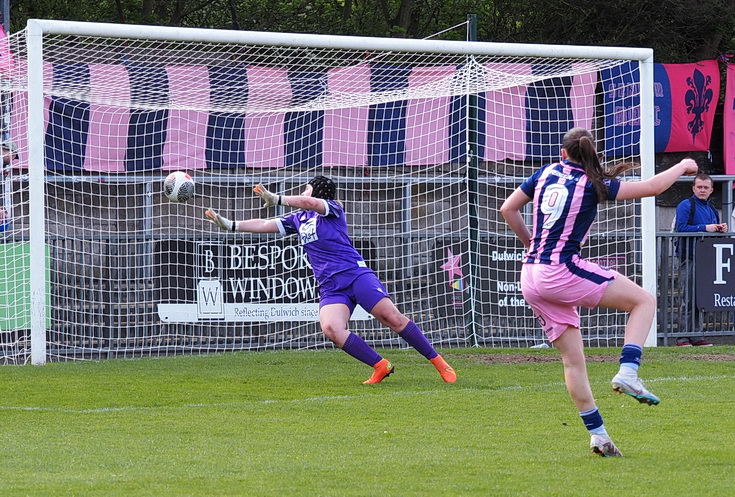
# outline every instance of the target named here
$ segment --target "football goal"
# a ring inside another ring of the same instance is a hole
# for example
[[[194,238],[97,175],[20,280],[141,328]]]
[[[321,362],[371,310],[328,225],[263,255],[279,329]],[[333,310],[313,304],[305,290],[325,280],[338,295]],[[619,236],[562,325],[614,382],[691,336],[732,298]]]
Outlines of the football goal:
[[[222,232],[209,223],[203,213],[209,207],[231,219],[271,218],[289,213],[288,207],[263,208],[251,187],[260,183],[277,194],[295,195],[315,174],[333,178],[345,209],[352,241],[383,282],[400,310],[420,324],[434,346],[529,347],[545,340],[518,286],[522,248],[498,214],[498,206],[536,167],[559,159],[561,136],[574,125],[591,129],[606,162],[633,161],[642,164],[627,180],[653,175],[653,62],[651,49],[533,45],[290,34],[31,20],[25,29],[9,37],[10,63],[0,67],[0,91],[10,99],[10,135],[19,152],[4,176],[3,191],[7,219],[0,249],[0,362],[12,363],[269,349],[331,347],[318,328],[318,288],[297,237]],[[655,293],[654,202],[650,200],[603,204],[585,247],[585,256],[616,269]],[[615,344],[623,337],[625,316],[609,310],[582,311],[584,337],[589,345]],[[376,347],[400,347],[399,338],[358,307],[349,327]],[[162,182],[172,171],[185,171],[195,180],[195,196],[186,203],[174,203],[162,194]]]

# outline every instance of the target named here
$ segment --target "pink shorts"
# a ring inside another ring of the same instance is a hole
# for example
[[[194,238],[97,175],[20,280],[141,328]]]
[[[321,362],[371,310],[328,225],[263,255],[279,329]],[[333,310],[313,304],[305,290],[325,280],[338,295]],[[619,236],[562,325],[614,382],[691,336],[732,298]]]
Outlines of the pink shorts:
[[[555,341],[569,326],[580,328],[580,321],[578,307],[594,308],[598,305],[609,282],[620,276],[618,272],[577,257],[566,264],[522,264],[521,285],[523,296],[532,309],[543,329],[551,342]]]

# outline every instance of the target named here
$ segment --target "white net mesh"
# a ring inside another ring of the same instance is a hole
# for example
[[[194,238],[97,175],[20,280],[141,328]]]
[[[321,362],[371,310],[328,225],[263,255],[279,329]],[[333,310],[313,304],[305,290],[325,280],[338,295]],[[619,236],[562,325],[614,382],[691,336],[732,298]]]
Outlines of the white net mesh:
[[[4,73],[1,90],[10,100],[11,137],[20,149],[5,182],[11,217],[3,253],[5,305],[0,356],[6,361],[27,361],[29,343],[27,286],[18,282],[28,272],[28,213],[35,203],[28,193],[28,146],[42,143],[46,174],[45,214],[48,276],[47,355],[50,360],[271,348],[299,348],[331,346],[320,332],[316,316],[318,289],[296,237],[223,233],[207,222],[202,212],[209,207],[232,219],[268,218],[288,212],[288,208],[263,209],[250,188],[259,182],[277,194],[297,194],[313,175],[327,175],[337,183],[354,242],[402,311],[420,325],[431,342],[443,346],[529,346],[544,339],[518,285],[521,247],[496,210],[511,191],[541,164],[558,159],[562,133],[575,125],[591,129],[609,160],[636,160],[638,152],[638,65],[631,61],[394,52],[49,35],[44,36],[44,136],[29,136],[25,31],[10,37],[14,68]],[[584,253],[634,278],[640,278],[640,209],[634,202],[603,205]],[[606,311],[584,312],[584,335],[594,344],[620,339],[625,316]],[[184,204],[171,203],[161,192],[163,179],[174,170],[188,171],[196,182],[196,197]],[[349,327],[375,346],[400,346],[397,336],[359,311]]]

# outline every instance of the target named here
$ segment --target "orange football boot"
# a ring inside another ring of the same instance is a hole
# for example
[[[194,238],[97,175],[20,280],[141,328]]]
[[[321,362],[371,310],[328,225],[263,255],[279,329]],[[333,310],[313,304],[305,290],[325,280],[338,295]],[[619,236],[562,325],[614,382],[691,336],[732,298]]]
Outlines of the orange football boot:
[[[383,359],[375,364],[373,373],[369,379],[363,382],[363,384],[373,384],[380,383],[383,379],[387,377],[393,373],[395,368],[387,359]]]
[[[439,355],[438,356],[430,360],[440,374],[444,382],[453,383],[456,381],[457,377],[455,370]]]

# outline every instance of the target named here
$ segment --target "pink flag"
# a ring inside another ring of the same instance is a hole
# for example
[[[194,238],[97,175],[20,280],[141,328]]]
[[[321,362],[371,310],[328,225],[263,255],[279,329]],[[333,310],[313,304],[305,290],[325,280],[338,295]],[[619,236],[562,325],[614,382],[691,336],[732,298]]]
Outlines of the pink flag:
[[[726,82],[725,101],[723,115],[724,139],[724,168],[725,174],[735,174],[735,64],[730,63],[727,67],[726,74]]]
[[[329,70],[328,83],[330,94],[346,103],[336,108],[325,110],[324,117],[323,165],[328,166],[355,166],[362,167],[368,164],[367,152],[368,134],[369,104],[366,99],[365,105],[359,106],[349,105],[354,101],[370,92],[370,67],[366,63]]]
[[[506,84],[497,85],[499,89],[488,91],[485,95],[487,103],[486,115],[485,160],[490,161],[501,161],[506,158],[513,160],[523,160],[526,156],[526,101],[527,87],[524,83],[513,86]],[[532,75],[532,69],[530,65],[523,64],[493,63],[485,66],[487,78],[491,80],[506,78],[510,81],[513,75]]]
[[[14,76],[15,62],[10,50],[9,42],[7,34],[2,26],[0,24],[0,73],[5,77],[10,78]]]
[[[437,97],[433,98],[409,98],[406,108],[406,164],[411,165],[428,165],[445,163],[449,161],[449,127],[450,97]],[[453,66],[435,66],[433,67],[416,67],[412,69],[408,82],[410,89],[449,86],[453,75],[457,69]]]
[[[125,67],[103,64],[90,64],[89,68],[90,78],[90,96],[91,102],[89,110],[87,138],[83,165],[86,171],[118,172],[125,172],[125,161],[127,148],[128,132],[130,121],[130,84]],[[95,103],[102,101],[116,102],[115,106]]]
[[[574,121],[574,126],[590,129],[594,128],[595,108],[595,90],[598,83],[598,72],[591,64],[585,63],[574,64],[577,74],[574,76],[572,86],[570,90],[570,97]]]
[[[285,163],[284,140],[284,130],[285,111],[275,111],[265,112],[266,109],[274,109],[278,108],[287,109],[292,97],[288,76],[288,70],[283,68],[251,66],[247,68],[248,88],[248,112],[245,118],[245,144],[246,162],[249,167],[283,167]]]
[[[206,66],[168,66],[167,71],[169,84],[170,100],[176,106],[169,111],[167,134],[163,152],[163,170],[203,169],[207,167],[206,156],[206,145],[207,129],[209,113],[202,110],[185,110],[189,106],[194,109],[207,109],[210,105],[210,87],[208,70]]]

